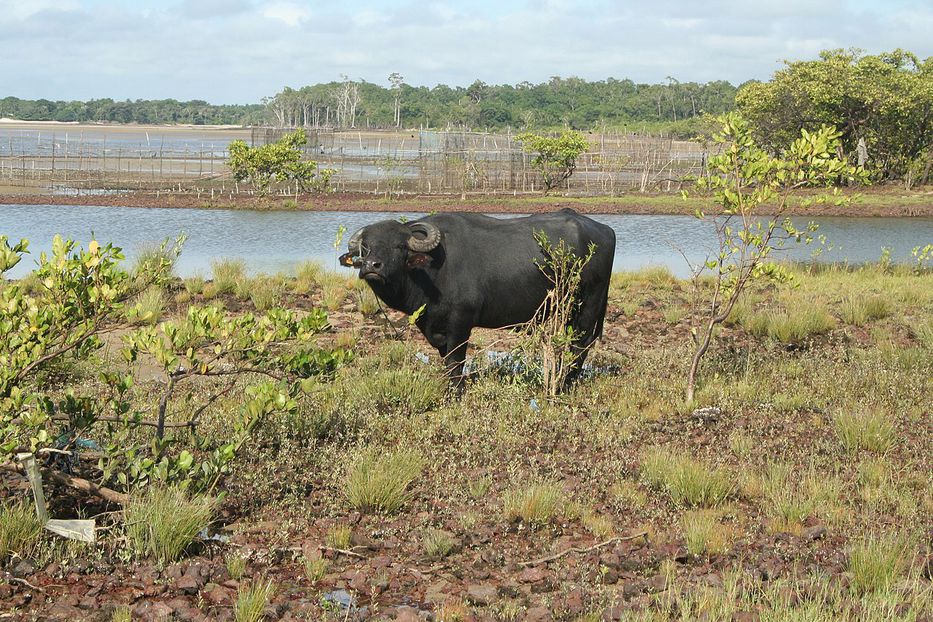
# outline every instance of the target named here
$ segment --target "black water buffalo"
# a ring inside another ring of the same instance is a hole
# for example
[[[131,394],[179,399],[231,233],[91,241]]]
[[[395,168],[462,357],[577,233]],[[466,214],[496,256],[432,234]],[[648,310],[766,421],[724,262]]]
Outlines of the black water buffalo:
[[[558,212],[511,219],[498,219],[483,215],[455,213],[435,215],[404,223],[388,219],[369,225],[354,233],[348,241],[349,252],[339,258],[342,265],[358,268],[360,276],[386,305],[410,315],[425,307],[415,323],[431,345],[439,351],[458,390],[463,387],[463,368],[469,338],[474,327],[499,328],[522,324],[533,318],[543,302],[551,282],[539,267],[546,260],[534,234],[544,232],[552,246],[563,240],[579,255],[586,253],[591,243],[596,246],[594,254],[582,271],[579,295],[579,307],[571,323],[577,336],[574,346],[577,356],[570,378],[577,376],[589,347],[602,333],[615,246],[614,230],[568,208]]]

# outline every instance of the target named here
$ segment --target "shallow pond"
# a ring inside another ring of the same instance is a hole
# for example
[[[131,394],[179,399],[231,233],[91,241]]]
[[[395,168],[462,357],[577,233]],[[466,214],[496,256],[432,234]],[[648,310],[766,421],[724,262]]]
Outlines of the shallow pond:
[[[185,233],[188,237],[176,271],[182,276],[197,274],[209,277],[211,260],[219,258],[243,258],[252,272],[288,272],[301,262],[314,258],[335,269],[337,256],[345,250],[347,236],[361,226],[383,219],[403,217],[399,213],[368,212],[265,211],[165,208],[135,208],[56,205],[0,205],[0,234],[12,239],[29,238],[32,256],[49,249],[55,233],[87,243],[92,234],[101,242],[111,241],[123,247],[130,258],[141,249],[158,244],[159,240]],[[681,277],[689,272],[680,251],[694,261],[700,261],[716,246],[715,234],[710,223],[702,222],[690,216],[649,215],[600,215],[592,217],[613,227],[618,235],[614,270],[629,270],[651,265],[665,265]],[[933,218],[825,218],[816,220],[832,247],[824,250],[818,260],[859,263],[878,260],[884,247],[890,249],[892,262],[912,262],[911,248],[933,242]],[[785,258],[809,259],[815,247],[800,247],[780,252]],[[35,262],[26,259],[7,276],[17,277],[32,268]],[[340,224],[347,228],[340,250],[335,250],[333,244]],[[409,219],[419,214],[406,214]]]

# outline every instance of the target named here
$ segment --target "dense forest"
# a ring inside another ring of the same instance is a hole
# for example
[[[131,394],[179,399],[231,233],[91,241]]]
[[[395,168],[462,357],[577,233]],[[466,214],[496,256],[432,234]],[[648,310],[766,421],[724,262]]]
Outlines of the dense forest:
[[[665,84],[637,84],[629,79],[609,79],[590,82],[577,77],[563,78],[556,76],[541,84],[489,85],[479,80],[467,87],[436,86],[431,88],[406,85],[401,75],[392,74],[384,87],[371,82],[346,80],[292,89],[288,87],[257,105],[212,105],[202,101],[151,100],[119,101],[100,99],[85,102],[75,101],[26,100],[10,97],[0,100],[0,117],[34,120],[136,123],[236,124],[247,125],[269,123],[282,126],[383,127],[439,127],[456,126],[481,129],[571,127],[577,129],[592,129],[600,126],[623,127],[634,124],[690,126],[688,121],[704,113],[718,113],[733,109],[737,88],[727,82],[685,83],[669,78]]]

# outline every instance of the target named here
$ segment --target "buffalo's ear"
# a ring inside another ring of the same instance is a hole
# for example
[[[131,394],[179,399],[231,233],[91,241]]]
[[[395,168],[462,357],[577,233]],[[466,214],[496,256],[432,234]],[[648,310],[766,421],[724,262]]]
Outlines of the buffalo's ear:
[[[353,252],[348,252],[340,256],[338,260],[341,265],[349,267],[358,267],[356,259]]]
[[[430,256],[424,253],[410,252],[407,258],[407,267],[410,269],[422,268],[429,264],[432,260]]]

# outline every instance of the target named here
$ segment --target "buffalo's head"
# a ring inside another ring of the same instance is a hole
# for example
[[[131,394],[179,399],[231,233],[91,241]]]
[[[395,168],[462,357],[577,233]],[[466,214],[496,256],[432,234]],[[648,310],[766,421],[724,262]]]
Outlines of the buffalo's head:
[[[431,223],[420,221],[405,223],[394,221],[382,221],[358,230],[348,240],[348,251],[339,258],[341,265],[359,269],[359,277],[372,284],[384,284],[401,271],[424,267],[432,261],[428,254],[440,245],[442,234],[440,229]]]

